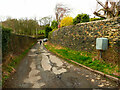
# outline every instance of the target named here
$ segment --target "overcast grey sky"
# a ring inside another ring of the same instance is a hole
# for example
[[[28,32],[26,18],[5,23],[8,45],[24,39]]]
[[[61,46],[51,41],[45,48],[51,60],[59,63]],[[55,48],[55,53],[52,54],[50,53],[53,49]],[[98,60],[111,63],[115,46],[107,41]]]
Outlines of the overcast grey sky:
[[[58,3],[62,3],[69,7],[70,8],[72,8],[72,12],[70,14],[73,18],[78,14],[82,13],[86,13],[90,15],[92,16],[90,17],[94,17],[93,12],[96,8],[96,0],[0,0],[0,17],[5,17],[9,16],[13,18],[25,18],[23,17],[31,18],[35,17],[39,18],[47,16],[51,16],[55,17],[54,10],[56,4]],[[107,1],[105,0],[100,0],[103,1]]]

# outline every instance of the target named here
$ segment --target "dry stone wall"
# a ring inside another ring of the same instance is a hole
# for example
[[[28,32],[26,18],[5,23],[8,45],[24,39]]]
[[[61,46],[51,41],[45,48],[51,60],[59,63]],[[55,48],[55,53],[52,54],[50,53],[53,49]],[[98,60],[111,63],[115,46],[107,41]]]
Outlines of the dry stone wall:
[[[120,56],[120,17],[116,17],[114,18],[103,20],[95,21],[84,23],[80,23],[76,25],[73,25],[61,28],[55,31],[51,34],[50,33],[49,39],[51,43],[56,44],[73,49],[74,50],[81,50],[86,51],[92,53],[96,53],[94,54],[98,55],[99,51],[96,50],[96,38],[103,37],[108,38],[109,42],[109,46],[108,50],[104,51],[103,51],[102,55],[102,59],[108,62],[109,62],[113,63],[118,64],[118,61],[120,57],[119,54]]]

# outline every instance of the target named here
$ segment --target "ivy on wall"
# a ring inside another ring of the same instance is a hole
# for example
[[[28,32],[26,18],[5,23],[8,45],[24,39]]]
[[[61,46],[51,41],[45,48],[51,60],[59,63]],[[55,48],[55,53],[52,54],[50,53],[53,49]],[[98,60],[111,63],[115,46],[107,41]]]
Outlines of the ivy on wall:
[[[8,44],[10,40],[11,33],[11,29],[2,27],[2,51],[3,55],[7,52],[8,46]]]

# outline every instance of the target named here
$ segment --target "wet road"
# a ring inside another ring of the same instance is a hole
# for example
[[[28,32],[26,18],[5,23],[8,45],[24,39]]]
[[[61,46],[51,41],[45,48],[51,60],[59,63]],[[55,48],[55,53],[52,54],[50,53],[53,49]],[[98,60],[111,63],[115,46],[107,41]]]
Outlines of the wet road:
[[[75,66],[71,64],[70,64],[63,60],[59,58],[54,55],[53,55],[44,48],[43,43],[40,47],[39,41],[30,51],[27,56],[23,59],[16,70],[17,72],[11,76],[5,84],[4,88],[102,88],[116,88],[118,84],[110,80],[105,78],[102,76],[85,69],[79,66]]]

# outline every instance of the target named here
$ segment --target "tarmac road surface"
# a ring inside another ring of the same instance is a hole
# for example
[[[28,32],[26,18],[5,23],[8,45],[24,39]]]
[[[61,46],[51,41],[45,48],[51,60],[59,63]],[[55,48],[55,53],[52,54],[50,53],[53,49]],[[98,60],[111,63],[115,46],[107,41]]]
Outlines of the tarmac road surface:
[[[43,42],[41,46],[39,42],[29,51],[29,52],[27,56],[21,61],[17,69],[16,68],[16,73],[13,74],[6,82],[4,86],[6,88],[115,88],[117,87],[117,83],[105,78],[105,77],[102,76],[78,66],[73,65],[61,59],[47,51],[43,45]]]

